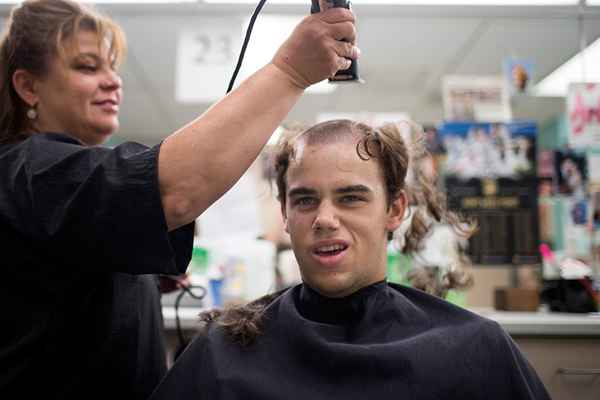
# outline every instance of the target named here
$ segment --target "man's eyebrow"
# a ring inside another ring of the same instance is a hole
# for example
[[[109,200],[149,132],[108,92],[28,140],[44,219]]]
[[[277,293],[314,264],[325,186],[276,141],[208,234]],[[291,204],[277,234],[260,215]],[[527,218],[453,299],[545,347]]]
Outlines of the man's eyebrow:
[[[373,191],[368,187],[364,185],[360,184],[358,185],[352,185],[339,188],[335,190],[335,193],[339,194],[352,193],[358,192],[363,193],[368,193]]]
[[[306,195],[316,195],[317,191],[316,190],[305,187],[299,187],[292,189],[288,192],[288,196],[291,197]]]

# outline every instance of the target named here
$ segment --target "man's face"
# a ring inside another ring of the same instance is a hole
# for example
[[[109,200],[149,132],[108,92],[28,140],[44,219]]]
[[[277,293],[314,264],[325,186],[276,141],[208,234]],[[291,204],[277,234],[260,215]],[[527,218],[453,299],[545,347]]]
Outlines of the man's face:
[[[387,262],[387,234],[400,226],[404,213],[407,198],[403,195],[388,207],[382,171],[375,159],[364,161],[356,154],[356,139],[349,137],[336,143],[305,146],[298,144],[295,160],[291,160],[287,175],[287,189],[284,215],[285,229],[290,234],[293,248],[304,282],[323,295],[330,297],[342,297],[385,278]]]

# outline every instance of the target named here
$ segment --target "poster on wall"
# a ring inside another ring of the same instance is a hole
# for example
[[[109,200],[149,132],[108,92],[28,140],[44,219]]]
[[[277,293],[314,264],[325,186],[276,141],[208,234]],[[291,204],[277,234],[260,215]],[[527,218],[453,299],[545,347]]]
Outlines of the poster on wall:
[[[533,69],[534,65],[531,60],[510,58],[504,61],[503,68],[506,82],[508,83],[510,94],[516,94],[525,93],[531,85],[533,74]]]
[[[600,192],[600,148],[588,150],[586,154],[588,163],[587,164],[588,178],[591,192],[592,191]]]
[[[563,209],[564,213],[564,249],[566,254],[573,257],[580,257],[585,258],[589,256],[590,252],[590,233],[588,223],[590,209],[588,199],[569,196],[564,199],[565,205]]]
[[[569,126],[568,133],[569,144],[573,147],[580,148],[592,146],[596,146],[600,147],[600,83],[571,83],[568,88],[567,103],[567,114]]]
[[[503,76],[445,76],[442,83],[442,91],[445,121],[451,121],[506,122],[512,120],[508,86]]]
[[[600,230],[600,191],[592,191],[590,194],[590,207],[592,215],[591,216],[591,222],[594,230]]]
[[[583,198],[586,194],[586,187],[588,178],[586,157],[585,153],[572,150],[555,151],[555,167],[557,179],[558,193]]]
[[[536,172],[536,146],[537,126],[535,122],[529,121],[501,123],[477,123],[451,122],[443,123],[439,128],[439,135],[446,151],[446,158],[444,168],[445,174],[465,179],[478,178],[511,178],[515,179],[525,176],[534,176]]]

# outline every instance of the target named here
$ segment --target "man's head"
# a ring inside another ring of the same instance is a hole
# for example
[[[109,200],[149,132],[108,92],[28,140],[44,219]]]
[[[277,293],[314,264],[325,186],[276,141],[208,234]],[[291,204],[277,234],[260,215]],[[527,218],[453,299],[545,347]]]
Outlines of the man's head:
[[[385,278],[387,263],[387,243],[393,231],[398,228],[404,218],[407,202],[404,188],[409,162],[409,153],[398,128],[392,124],[376,130],[366,125],[346,120],[337,120],[320,124],[284,141],[276,158],[277,184],[286,231],[290,234],[295,255],[298,261],[304,282],[327,297],[341,297]]]

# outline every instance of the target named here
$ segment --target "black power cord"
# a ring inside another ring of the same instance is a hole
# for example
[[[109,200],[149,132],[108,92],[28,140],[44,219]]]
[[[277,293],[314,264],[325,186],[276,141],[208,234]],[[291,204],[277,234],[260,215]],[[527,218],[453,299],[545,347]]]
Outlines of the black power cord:
[[[174,303],[175,316],[176,328],[179,344],[174,354],[174,360],[176,360],[183,351],[188,346],[189,342],[184,336],[179,315],[179,309],[182,298],[187,294],[192,298],[201,302],[206,297],[207,291],[205,287],[198,285],[189,285],[187,286],[181,286],[180,292],[178,294]],[[169,277],[177,282],[177,280]],[[196,291],[197,293],[193,292]]]
[[[242,65],[243,60],[251,35],[255,22],[266,1],[267,0],[260,0],[252,16],[248,27],[246,33],[240,54],[238,58],[237,64],[234,72],[231,79],[226,93],[229,93],[233,88],[235,81],[240,70]]]

